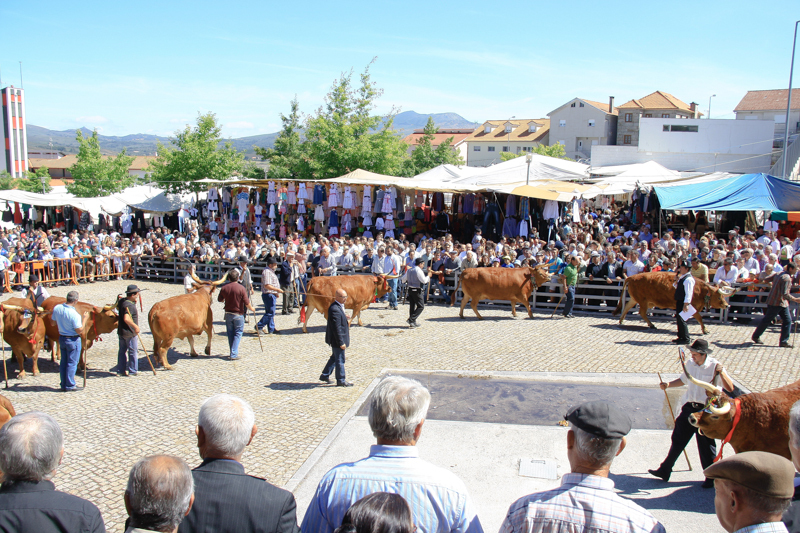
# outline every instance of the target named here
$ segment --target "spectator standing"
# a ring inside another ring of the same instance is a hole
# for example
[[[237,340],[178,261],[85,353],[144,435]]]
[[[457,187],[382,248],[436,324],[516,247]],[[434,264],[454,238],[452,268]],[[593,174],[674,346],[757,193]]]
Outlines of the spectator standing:
[[[325,366],[319,379],[326,383],[330,383],[330,374],[335,372],[337,386],[350,387],[354,385],[346,380],[345,366],[345,349],[350,343],[348,318],[344,307],[347,297],[346,291],[340,288],[336,291],[334,300],[329,307],[325,342],[332,348],[332,354]]]
[[[284,292],[280,287],[279,280],[275,272],[278,264],[277,260],[273,255],[267,258],[267,265],[263,271],[261,281],[262,301],[264,305],[264,314],[255,326],[257,331],[266,328],[266,334],[277,334],[281,333],[275,328],[275,323],[274,319],[276,310],[277,298],[277,294]]]
[[[580,265],[580,259],[576,256],[568,256],[568,262],[560,276],[563,286],[565,297],[564,310],[562,314],[565,318],[575,318],[572,312],[575,300],[575,292],[578,280],[578,269]],[[631,254],[636,253],[631,251]]]
[[[74,307],[80,297],[77,291],[70,291],[66,297],[66,302],[55,306],[52,313],[52,319],[57,325],[59,332],[59,343],[61,355],[60,368],[60,387],[63,392],[82,390],[77,388],[75,381],[75,377],[82,346],[81,335],[84,333],[89,314],[87,310],[82,317]]]
[[[754,344],[763,344],[760,337],[776,316],[780,316],[781,322],[781,329],[779,347],[793,348],[789,342],[791,321],[788,305],[789,300],[799,304],[800,298],[790,295],[791,281],[798,268],[795,263],[790,262],[783,271],[764,278],[765,282],[772,281],[772,286],[766,301],[767,307],[761,320],[757,326],[751,338]]]
[[[409,303],[409,317],[407,321],[410,327],[414,328],[419,327],[417,320],[424,309],[424,302],[423,291],[425,287],[430,281],[429,277],[425,275],[420,265],[424,264],[424,258],[415,259],[414,267],[407,272],[408,295]]]
[[[35,274],[31,274],[29,277],[29,287],[22,290],[22,298],[27,298],[35,302],[36,307],[40,307],[45,300],[50,297],[48,292],[39,282],[39,276]]]
[[[138,312],[136,308],[136,303],[140,290],[134,283],[127,287],[125,298],[120,298],[118,302],[118,314],[119,318],[117,327],[119,343],[118,356],[118,362],[116,371],[119,376],[135,376],[138,372],[138,338],[140,331],[138,324]]]
[[[126,533],[153,532],[174,533],[178,531],[178,526],[191,509],[194,501],[194,489],[191,471],[183,459],[166,455],[157,455],[143,458],[136,463],[130,472],[126,490],[124,496],[125,506],[129,516]]]
[[[241,357],[238,353],[238,349],[244,329],[244,315],[248,309],[255,314],[255,310],[250,301],[249,297],[245,288],[238,282],[239,278],[239,270],[233,269],[228,272],[228,283],[223,286],[218,296],[218,302],[224,302],[226,329],[230,351],[230,360],[237,360]]]

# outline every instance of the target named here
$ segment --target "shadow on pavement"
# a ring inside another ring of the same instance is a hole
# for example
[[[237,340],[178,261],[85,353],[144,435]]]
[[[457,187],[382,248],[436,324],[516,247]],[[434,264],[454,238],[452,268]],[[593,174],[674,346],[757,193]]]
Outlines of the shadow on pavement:
[[[10,391],[23,393],[34,392],[59,392],[61,391],[57,388],[47,386],[37,385],[29,385],[13,384],[8,390]],[[7,389],[3,388],[0,391],[1,392]]]
[[[696,512],[713,514],[715,512],[714,505],[715,490],[711,489],[702,489],[699,481],[673,482],[666,483],[658,479],[651,479],[627,475],[618,475],[612,474],[608,477],[614,481],[616,489],[620,491],[620,495],[635,502],[647,510],[662,509],[666,510],[685,509],[691,509]],[[667,495],[655,498],[645,497],[650,495],[650,490],[662,489],[668,486],[677,488]]]
[[[283,382],[275,382],[265,386],[272,390],[280,391],[295,390],[307,390],[314,389],[325,386],[330,386],[322,382],[303,383]]]

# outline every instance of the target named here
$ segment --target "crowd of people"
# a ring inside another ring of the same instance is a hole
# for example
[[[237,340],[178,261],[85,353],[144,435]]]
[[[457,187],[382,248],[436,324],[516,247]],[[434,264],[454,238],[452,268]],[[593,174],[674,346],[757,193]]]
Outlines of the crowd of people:
[[[298,528],[295,495],[245,472],[244,453],[258,433],[254,411],[244,399],[228,394],[213,395],[201,405],[195,430],[201,463],[192,470],[182,458],[159,454],[145,457],[133,463],[124,493],[119,495],[127,510],[126,533],[169,532],[374,533],[408,533],[421,532],[483,533],[482,524],[464,482],[449,470],[421,459],[416,445],[421,436],[432,396],[419,381],[399,376],[382,378],[368,399],[368,421],[376,441],[366,458],[334,467],[323,476]],[[650,511],[617,493],[610,475],[614,459],[625,450],[632,426],[629,414],[608,401],[595,400],[572,407],[564,417],[570,427],[564,441],[570,469],[556,488],[527,495],[511,503],[500,529],[500,533],[569,532],[664,532],[665,528]],[[66,450],[60,425],[52,416],[36,411],[17,415],[0,428],[0,531],[24,533],[105,532],[101,511],[90,501],[56,490],[54,479]],[[703,473],[716,490],[715,509],[719,522],[727,532],[751,533],[799,531],[800,504],[794,486],[795,468],[800,469],[800,401],[791,408],[789,428],[791,460],[765,452],[742,452],[708,466]]]

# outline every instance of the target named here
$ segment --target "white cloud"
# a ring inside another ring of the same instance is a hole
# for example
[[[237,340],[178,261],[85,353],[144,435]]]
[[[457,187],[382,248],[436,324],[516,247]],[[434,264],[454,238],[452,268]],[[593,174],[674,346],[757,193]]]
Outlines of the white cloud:
[[[97,115],[98,116],[86,116],[76,117],[75,121],[80,123],[95,124],[101,124],[110,122],[106,117]]]

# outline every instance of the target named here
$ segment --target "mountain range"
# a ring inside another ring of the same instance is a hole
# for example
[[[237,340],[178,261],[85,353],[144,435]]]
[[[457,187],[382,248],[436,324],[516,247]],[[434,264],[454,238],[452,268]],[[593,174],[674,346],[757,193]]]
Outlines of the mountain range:
[[[169,146],[170,138],[146,134],[133,134],[122,136],[109,136],[97,134],[102,153],[109,155],[119,153],[124,147],[129,155],[156,155],[157,141]],[[467,120],[455,113],[420,114],[413,111],[406,111],[395,115],[393,126],[399,135],[403,137],[425,126],[430,115],[438,128],[476,128],[478,124]],[[68,154],[78,153],[78,144],[76,138],[76,129],[57,131],[34,125],[27,125],[28,151],[53,149]],[[231,142],[236,149],[244,152],[247,157],[255,156],[253,146],[272,148],[279,132],[225,140]],[[84,127],[80,129],[85,136],[91,136],[92,131]]]

